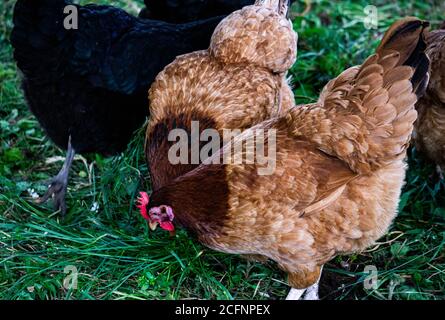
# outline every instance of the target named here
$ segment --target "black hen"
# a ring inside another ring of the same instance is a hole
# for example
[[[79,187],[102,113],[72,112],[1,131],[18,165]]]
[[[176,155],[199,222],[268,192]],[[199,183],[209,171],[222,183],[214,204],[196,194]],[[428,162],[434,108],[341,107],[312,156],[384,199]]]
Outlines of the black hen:
[[[115,7],[94,5],[76,6],[78,15],[78,29],[66,30],[63,22],[68,16],[63,10],[72,2],[65,0],[17,0],[14,13],[14,27],[11,38],[17,64],[23,75],[23,88],[30,108],[48,135],[60,148],[68,149],[67,158],[61,171],[51,182],[48,192],[41,199],[42,203],[54,195],[56,208],[66,212],[65,197],[69,169],[75,153],[85,153],[96,152],[109,157],[125,149],[134,131],[142,126],[148,113],[147,91],[157,74],[179,55],[208,47],[213,31],[223,17],[180,25],[174,25],[163,22],[138,19]]]
[[[193,21],[198,19],[202,19],[216,16],[229,14],[245,6],[254,4],[255,0],[144,0],[146,7],[140,12],[140,17],[144,18],[161,20],[173,23],[180,23]]]

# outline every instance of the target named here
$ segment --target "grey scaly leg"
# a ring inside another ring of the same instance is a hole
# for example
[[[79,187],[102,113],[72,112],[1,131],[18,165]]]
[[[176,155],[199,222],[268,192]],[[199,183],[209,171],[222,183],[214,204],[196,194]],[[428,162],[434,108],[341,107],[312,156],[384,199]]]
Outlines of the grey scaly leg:
[[[57,175],[49,181],[49,186],[47,191],[44,196],[36,200],[37,203],[44,203],[49,200],[49,198],[53,197],[54,205],[55,209],[61,211],[62,216],[64,216],[67,210],[65,197],[66,197],[69,173],[75,154],[75,150],[73,148],[71,144],[71,136],[69,139],[67,152],[65,161],[61,169]]]

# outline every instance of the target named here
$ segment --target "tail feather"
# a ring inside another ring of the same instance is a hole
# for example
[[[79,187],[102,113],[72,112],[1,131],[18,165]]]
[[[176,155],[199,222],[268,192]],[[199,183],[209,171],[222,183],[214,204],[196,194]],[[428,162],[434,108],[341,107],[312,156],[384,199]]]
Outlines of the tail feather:
[[[425,36],[429,23],[413,18],[406,18],[395,23],[386,33],[376,52],[376,58],[372,58],[368,61],[378,60],[373,63],[384,68],[383,73],[375,79],[383,79],[383,87],[369,82],[370,90],[367,95],[373,97],[368,100],[363,100],[363,106],[365,113],[362,117],[368,133],[364,140],[367,147],[367,151],[362,159],[365,170],[374,170],[404,156],[411,137],[414,123],[417,117],[415,106],[417,99],[424,94],[429,80],[429,60],[425,52],[426,48]],[[366,69],[366,61],[362,70]],[[393,62],[387,64],[388,60]]]
[[[364,103],[365,113],[364,121],[369,132],[365,140],[369,148],[363,161],[367,164],[363,167],[372,170],[378,168],[404,156],[411,137],[414,123],[417,117],[415,106],[417,99],[424,94],[429,80],[429,60],[425,52],[427,47],[425,37],[429,23],[413,18],[407,18],[395,23],[386,33],[376,52],[378,58],[376,64],[384,66],[383,60],[393,60],[394,66],[384,70],[382,77],[384,84],[383,88],[377,87],[373,90],[381,90],[383,98],[380,102],[377,98],[372,102]]]
[[[399,55],[399,64],[411,67],[414,69],[414,74],[411,79],[414,91],[418,97],[423,95],[427,87],[429,76],[429,60],[425,52],[427,45],[425,39],[425,34],[426,30],[429,26],[428,22],[417,19],[418,18],[409,17],[394,23],[386,33],[379,46],[376,51],[379,56],[384,57],[391,52],[397,52]]]
[[[425,35],[429,23],[413,18],[408,18],[397,22],[387,31],[375,53],[360,66],[349,69],[328,84],[320,96],[317,110],[308,112],[318,112],[316,123],[307,117],[297,128],[304,136],[312,135],[312,140],[319,144],[319,149],[345,161],[353,171],[364,174],[368,173],[404,157],[411,138],[414,123],[417,117],[415,106],[417,100],[425,91],[429,78],[429,60],[425,52],[426,48]]]

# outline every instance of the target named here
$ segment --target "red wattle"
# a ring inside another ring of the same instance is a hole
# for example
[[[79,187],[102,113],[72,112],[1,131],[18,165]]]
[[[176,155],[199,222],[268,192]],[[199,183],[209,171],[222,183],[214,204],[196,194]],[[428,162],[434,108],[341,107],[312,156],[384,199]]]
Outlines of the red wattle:
[[[174,227],[173,223],[169,221],[165,221],[167,222],[162,222],[161,221],[160,226],[163,230],[170,231],[174,231],[175,228]]]

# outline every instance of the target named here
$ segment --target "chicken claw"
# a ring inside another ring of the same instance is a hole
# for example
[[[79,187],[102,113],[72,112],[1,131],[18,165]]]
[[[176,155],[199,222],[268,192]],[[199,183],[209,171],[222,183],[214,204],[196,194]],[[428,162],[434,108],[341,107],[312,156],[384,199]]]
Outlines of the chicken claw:
[[[35,203],[41,204],[47,202],[51,198],[53,198],[54,206],[55,210],[60,210],[62,217],[65,216],[67,210],[65,198],[66,196],[68,182],[69,172],[71,166],[75,155],[75,152],[71,144],[71,136],[68,143],[68,148],[65,161],[63,166],[57,175],[53,178],[49,180],[49,186],[47,191],[43,197],[37,199]]]

